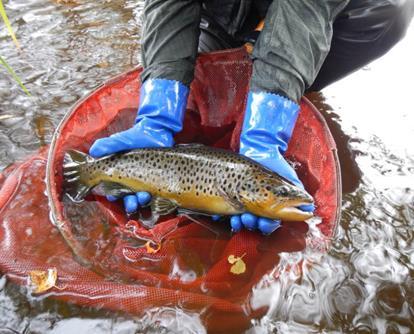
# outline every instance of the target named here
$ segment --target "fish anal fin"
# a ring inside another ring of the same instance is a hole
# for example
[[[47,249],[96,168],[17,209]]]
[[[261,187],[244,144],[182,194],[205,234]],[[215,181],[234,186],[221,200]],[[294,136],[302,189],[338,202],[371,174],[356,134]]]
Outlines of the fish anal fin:
[[[195,215],[200,216],[198,215],[204,216],[211,217],[215,215],[211,214],[205,212],[194,210],[183,208],[178,208],[177,210],[177,214],[180,215]]]
[[[84,197],[88,194],[92,187],[81,183],[79,182],[75,184],[77,185],[66,185],[66,195],[74,202],[79,203],[83,201]]]
[[[151,202],[150,207],[151,205],[151,210],[154,215],[158,215],[161,216],[170,214],[172,212],[177,209],[177,205],[173,202],[171,200],[160,197],[155,197]]]

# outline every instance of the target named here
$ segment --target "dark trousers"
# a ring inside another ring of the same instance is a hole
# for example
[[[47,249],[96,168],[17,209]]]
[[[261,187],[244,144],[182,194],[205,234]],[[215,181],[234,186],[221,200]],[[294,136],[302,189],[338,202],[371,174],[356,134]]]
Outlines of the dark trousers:
[[[395,45],[404,35],[414,14],[414,0],[352,0],[335,20],[333,30],[333,35],[330,50],[313,84],[306,90],[311,91],[319,90],[357,70],[383,55]],[[236,37],[229,35],[216,21],[214,17],[204,10],[200,27],[199,52],[204,52],[239,47],[247,40],[254,40],[254,34],[246,34]]]

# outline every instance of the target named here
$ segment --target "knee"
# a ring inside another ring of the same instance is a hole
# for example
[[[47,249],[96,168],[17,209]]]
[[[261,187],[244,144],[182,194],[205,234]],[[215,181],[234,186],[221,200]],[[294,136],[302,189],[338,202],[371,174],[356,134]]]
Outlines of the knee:
[[[410,0],[352,0],[340,15],[334,25],[334,31],[340,39],[343,35],[346,40],[350,36],[355,40],[374,46],[388,49],[398,42],[405,34],[412,18],[414,14],[414,1]]]
[[[377,13],[379,17],[378,21],[382,21],[383,34],[392,34],[389,37],[393,44],[397,43],[405,34],[410,24],[412,18],[414,14],[414,1],[410,0],[385,0],[381,1],[377,1],[378,10]]]
[[[384,27],[384,31],[392,30],[395,43],[399,41],[405,34],[407,30],[412,18],[414,15],[414,1],[410,0],[389,0],[385,1],[378,1],[379,3],[384,2],[384,20],[385,24]]]

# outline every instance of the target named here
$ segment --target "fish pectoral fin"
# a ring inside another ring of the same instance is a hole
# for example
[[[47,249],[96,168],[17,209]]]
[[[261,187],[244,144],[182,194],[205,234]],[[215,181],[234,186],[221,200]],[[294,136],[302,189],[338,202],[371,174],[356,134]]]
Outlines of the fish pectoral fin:
[[[153,215],[157,215],[161,216],[166,215],[176,210],[177,206],[175,203],[168,199],[167,199],[160,197],[154,197],[150,204],[152,213]]]
[[[245,208],[243,204],[239,199],[240,198],[236,195],[235,197],[227,193],[221,186],[216,183],[216,188],[220,195],[228,202],[238,211],[245,211]]]
[[[121,184],[113,182],[109,182],[105,181],[107,182],[102,182],[99,187],[101,191],[104,195],[110,195],[116,197],[122,197],[126,195],[134,194],[136,192],[131,189]]]

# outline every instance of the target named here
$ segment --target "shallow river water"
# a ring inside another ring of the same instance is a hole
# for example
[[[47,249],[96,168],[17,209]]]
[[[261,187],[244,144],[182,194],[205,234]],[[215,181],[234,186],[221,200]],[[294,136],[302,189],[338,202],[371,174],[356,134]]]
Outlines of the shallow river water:
[[[253,302],[260,304],[264,297],[273,301],[267,315],[252,325],[251,333],[320,333],[414,333],[414,115],[411,98],[414,73],[414,28],[412,24],[404,40],[385,56],[350,76],[311,96],[312,100],[325,115],[338,144],[342,167],[344,191],[342,217],[328,254],[309,246],[300,252],[283,254],[278,270],[296,264],[304,267],[300,277],[289,271],[277,281],[263,282],[253,292]],[[137,65],[139,61],[139,47],[141,1],[81,1],[9,0],[4,4],[23,49],[19,54],[0,24],[0,53],[22,78],[33,97],[26,96],[0,67],[0,169],[34,151],[42,145],[49,142],[54,129],[64,114],[73,103],[107,79]],[[0,333],[159,333],[202,333],[204,329],[196,315],[172,309],[152,310],[140,318],[127,317],[104,311],[95,311],[53,301],[29,298],[23,289],[8,282],[5,276],[0,276]],[[313,263],[312,268],[307,270],[307,263]]]

